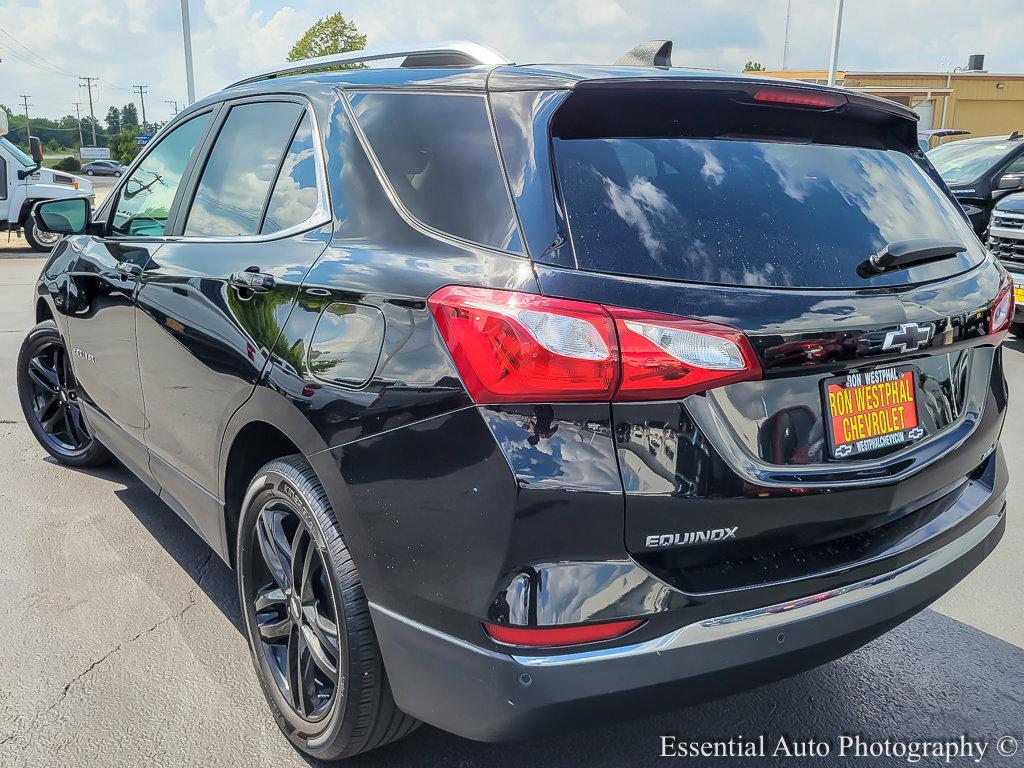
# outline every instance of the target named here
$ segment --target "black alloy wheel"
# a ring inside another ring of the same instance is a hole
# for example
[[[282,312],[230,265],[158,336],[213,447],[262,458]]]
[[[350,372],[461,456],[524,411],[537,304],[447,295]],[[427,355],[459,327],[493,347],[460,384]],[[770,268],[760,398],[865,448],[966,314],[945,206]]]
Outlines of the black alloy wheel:
[[[109,453],[94,437],[82,409],[79,389],[65,345],[55,324],[51,321],[44,321],[31,330],[21,348],[18,364],[18,382],[19,396],[27,422],[39,442],[50,454],[63,463],[78,466],[92,466],[109,461]]]
[[[361,580],[330,503],[314,470],[300,454],[270,461],[255,474],[241,504],[236,553],[239,592],[247,637],[259,681],[278,725],[294,745],[321,761],[350,757],[407,735],[419,722],[399,710],[392,696]]]
[[[309,722],[317,722],[325,716],[334,702],[338,687],[339,648],[337,611],[323,559],[309,530],[292,505],[280,498],[267,503],[261,510],[252,533],[258,554],[253,560],[254,594],[252,599],[261,649],[280,692],[296,713]]]

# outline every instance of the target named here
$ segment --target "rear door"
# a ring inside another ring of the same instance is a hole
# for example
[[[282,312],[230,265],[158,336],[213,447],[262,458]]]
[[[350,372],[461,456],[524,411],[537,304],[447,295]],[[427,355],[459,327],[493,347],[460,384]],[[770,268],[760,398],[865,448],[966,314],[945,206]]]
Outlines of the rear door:
[[[172,231],[174,235],[145,270],[139,295],[138,345],[141,376],[146,406],[145,438],[153,471],[170,503],[211,542],[220,545],[220,517],[217,507],[220,438],[231,415],[250,396],[295,300],[300,282],[328,243],[331,232],[319,139],[313,112],[305,101],[282,96],[226,103],[211,133],[210,147],[192,179]]]
[[[990,325],[995,298],[1006,288],[1005,275],[986,253],[948,196],[915,161],[913,120],[874,103],[821,92],[735,84],[697,90],[662,87],[579,87],[554,117],[551,148],[577,270],[537,265],[544,294],[711,322],[694,335],[672,333],[672,323],[620,325],[620,345],[650,350],[649,362],[624,371],[622,387],[631,382],[644,394],[612,405],[626,504],[626,545],[636,557],[689,592],[730,589],[849,565],[908,535],[894,520],[926,522],[911,515],[958,486],[989,457],[1002,418],[999,390],[1003,378]],[[659,382],[657,355],[667,351],[722,363],[721,376],[674,398],[672,382]],[[926,239],[956,246],[906,268],[874,270],[870,257]],[[736,360],[722,359],[724,337],[747,370],[728,370]]]

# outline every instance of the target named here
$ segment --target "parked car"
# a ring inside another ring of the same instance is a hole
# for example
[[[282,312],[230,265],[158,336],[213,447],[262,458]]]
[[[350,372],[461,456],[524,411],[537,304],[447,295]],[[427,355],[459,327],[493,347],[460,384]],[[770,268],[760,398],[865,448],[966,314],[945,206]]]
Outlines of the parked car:
[[[1014,320],[1010,329],[1012,333],[1019,336],[1024,335],[1024,194],[1014,194],[1002,198],[996,206],[988,232],[987,244],[989,249],[1001,262],[1013,279],[1016,304]]]
[[[17,384],[28,424],[47,453],[73,467],[117,458],[181,515],[237,573],[242,620],[259,680],[278,725],[297,747],[321,760],[350,756],[398,738],[422,721],[472,739],[498,741],[639,716],[758,685],[844,655],[920,611],[981,563],[1003,535],[1007,470],[999,444],[1007,394],[1000,345],[1014,311],[1010,278],[979,241],[918,149],[913,111],[861,93],[738,75],[634,66],[517,66],[476,43],[450,43],[416,49],[362,51],[283,66],[241,81],[185,109],[154,139],[96,213],[83,201],[46,202],[34,208],[38,225],[68,237],[44,266],[34,297],[37,322],[20,349]],[[672,435],[673,450],[651,460],[640,434]],[[766,353],[797,342],[816,342],[828,355]],[[338,69],[388,56],[402,62],[394,68]]]
[[[90,176],[95,175],[121,177],[126,170],[127,166],[114,161],[104,160],[97,160],[84,164],[81,171]]]
[[[1002,197],[1024,188],[1024,136],[1015,130],[1011,135],[974,138],[947,143],[928,151],[927,156],[966,211],[978,237],[984,237],[994,206]]]

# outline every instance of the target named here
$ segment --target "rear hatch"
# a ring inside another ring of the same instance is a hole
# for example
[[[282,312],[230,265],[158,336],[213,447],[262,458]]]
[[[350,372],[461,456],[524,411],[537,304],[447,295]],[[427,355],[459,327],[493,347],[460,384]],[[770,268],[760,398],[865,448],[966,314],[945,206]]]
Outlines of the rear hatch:
[[[916,158],[915,119],[900,107],[853,94],[748,81],[651,81],[582,83],[566,100],[551,123],[554,170],[577,269],[535,265],[545,295],[703,320],[743,332],[756,375],[674,399],[612,404],[612,411],[626,500],[626,546],[638,560],[687,592],[706,592],[767,583],[838,569],[919,542],[923,530],[953,523],[941,517],[991,453],[1003,416],[996,412],[984,430],[985,410],[1002,378],[991,317],[996,299],[1009,291],[1004,273],[986,252],[933,170]]]

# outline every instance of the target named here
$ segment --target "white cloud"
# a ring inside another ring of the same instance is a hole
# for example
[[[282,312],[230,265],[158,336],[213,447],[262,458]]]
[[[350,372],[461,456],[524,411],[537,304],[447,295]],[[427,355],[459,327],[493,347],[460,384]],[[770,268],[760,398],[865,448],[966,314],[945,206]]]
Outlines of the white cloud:
[[[522,62],[548,61],[610,63],[642,39],[673,38],[676,64],[738,71],[749,58],[776,69],[781,63],[786,0],[504,0],[356,0],[328,6],[317,0],[289,0],[283,6],[270,0],[191,0],[197,92],[210,93],[245,73],[283,60],[292,44],[315,19],[339,7],[369,36],[370,45],[460,37],[479,40]],[[149,84],[146,107],[150,118],[166,119],[170,110],[164,99],[184,101],[185,91],[179,4],[170,0],[106,0],[102,3],[83,3],[72,0],[0,0],[1,27],[54,65],[72,73],[102,77],[95,100],[99,118],[111,104],[121,105],[133,98],[130,85]],[[990,71],[1021,71],[1020,38],[1024,28],[1024,4],[1017,0],[965,3],[961,0],[859,0],[846,6],[839,66],[846,69],[935,70],[944,62],[963,64],[970,53],[986,53]],[[22,93],[31,94],[35,114],[57,116],[73,112],[72,102],[80,100],[77,80],[38,61],[31,66],[17,56],[33,57],[0,32],[0,102],[13,107]],[[827,60],[833,4],[830,0],[792,0],[790,67],[823,68]]]

